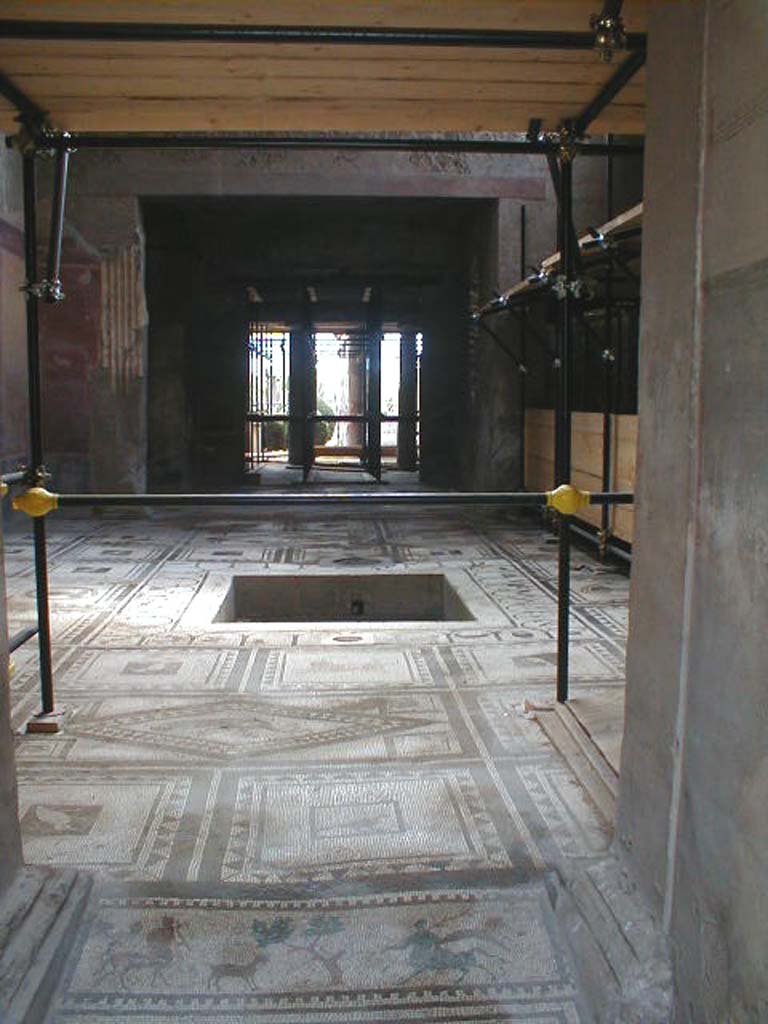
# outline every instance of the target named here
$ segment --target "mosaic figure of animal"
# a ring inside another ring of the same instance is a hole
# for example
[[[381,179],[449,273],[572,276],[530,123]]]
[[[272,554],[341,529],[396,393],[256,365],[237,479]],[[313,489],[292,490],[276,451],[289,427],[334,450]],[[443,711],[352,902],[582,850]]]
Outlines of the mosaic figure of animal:
[[[243,963],[236,963],[223,961],[210,966],[209,972],[208,987],[213,990],[220,991],[222,979],[235,979],[246,983],[250,991],[255,989],[255,977],[261,965],[268,959],[262,951],[257,948],[251,960]]]

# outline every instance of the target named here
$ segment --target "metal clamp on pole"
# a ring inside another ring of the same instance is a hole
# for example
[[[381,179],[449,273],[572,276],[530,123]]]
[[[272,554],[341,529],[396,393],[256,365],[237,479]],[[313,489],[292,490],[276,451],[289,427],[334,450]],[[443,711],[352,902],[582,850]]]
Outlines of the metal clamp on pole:
[[[573,487],[569,484],[563,484],[554,490],[547,493],[546,506],[554,509],[562,515],[574,515],[580,510],[587,507],[591,504],[591,494]]]
[[[561,274],[553,278],[551,284],[553,290],[558,301],[562,301],[570,294],[576,299],[591,297],[592,291],[587,280],[582,278],[574,278],[569,280],[566,276]]]
[[[15,511],[23,512],[31,518],[41,518],[59,507],[59,495],[51,492],[41,486],[36,486],[30,488],[12,500],[12,506]]]

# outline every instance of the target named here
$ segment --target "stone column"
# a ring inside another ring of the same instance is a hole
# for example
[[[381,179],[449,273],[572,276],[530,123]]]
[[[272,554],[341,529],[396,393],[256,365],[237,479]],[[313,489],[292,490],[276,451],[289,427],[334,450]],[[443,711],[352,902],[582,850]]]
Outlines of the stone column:
[[[402,333],[400,344],[400,376],[399,399],[399,416],[408,418],[398,423],[397,440],[397,463],[400,470],[411,471],[417,468],[417,426],[415,418],[418,410],[418,400],[417,391],[418,385],[416,339],[414,331],[410,330]]]
[[[348,388],[349,410],[350,415],[363,415],[365,411],[365,354],[360,337],[350,339],[347,358],[348,374]],[[363,448],[365,425],[361,423],[348,423],[346,432],[347,444],[351,447]]]
[[[627,672],[627,705],[617,829],[618,849],[669,938],[675,969],[679,1022],[759,1021],[768,1010],[768,700],[766,688],[768,624],[768,345],[768,208],[763,200],[768,162],[768,9],[762,0],[708,0],[699,4],[660,4],[651,15],[649,56],[637,504]]]

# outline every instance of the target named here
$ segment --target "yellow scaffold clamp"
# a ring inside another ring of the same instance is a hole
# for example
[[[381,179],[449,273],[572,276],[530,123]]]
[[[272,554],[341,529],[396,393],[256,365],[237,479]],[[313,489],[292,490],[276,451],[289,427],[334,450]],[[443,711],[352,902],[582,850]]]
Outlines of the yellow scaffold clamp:
[[[14,510],[23,512],[33,518],[39,518],[58,508],[59,496],[40,486],[28,489],[13,500],[12,505]]]
[[[0,500],[4,499],[8,493],[9,489],[8,485],[4,482],[0,481]]]
[[[573,515],[590,504],[590,493],[576,488],[569,484],[563,484],[553,491],[547,492],[546,506],[553,508],[562,515]]]

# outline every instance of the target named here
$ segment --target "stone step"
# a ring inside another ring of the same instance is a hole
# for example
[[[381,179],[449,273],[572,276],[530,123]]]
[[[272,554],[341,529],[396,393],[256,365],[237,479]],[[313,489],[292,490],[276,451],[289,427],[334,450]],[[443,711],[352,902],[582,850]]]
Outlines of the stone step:
[[[649,915],[639,894],[616,858],[610,856],[588,866],[576,866],[566,880],[554,873],[547,878],[547,887],[557,923],[559,936],[569,948],[575,964],[578,986],[593,1024],[669,1024],[673,1018],[673,994],[671,964],[664,936]]]
[[[42,1024],[73,936],[80,922],[92,885],[92,877],[76,870],[25,867],[0,902],[0,1019],[5,1024]]]
[[[535,713],[537,719],[550,740],[562,755],[582,785],[608,822],[612,824],[615,818],[618,783],[618,776],[584,728],[567,705],[557,704],[554,709]]]

